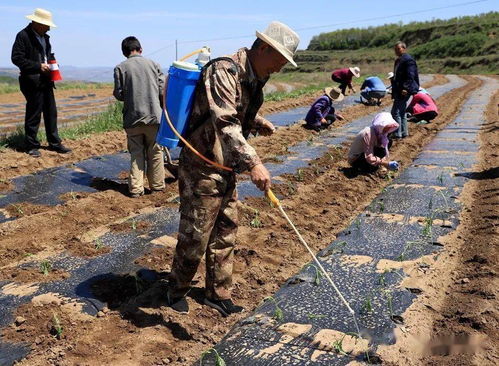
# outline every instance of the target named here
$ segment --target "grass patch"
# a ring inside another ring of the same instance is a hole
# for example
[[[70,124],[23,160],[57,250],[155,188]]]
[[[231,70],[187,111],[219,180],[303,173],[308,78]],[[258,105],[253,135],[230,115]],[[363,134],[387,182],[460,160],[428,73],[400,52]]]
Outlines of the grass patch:
[[[275,92],[265,95],[265,102],[274,101],[281,101],[285,99],[293,98],[297,98],[303,96],[309,96],[313,95],[332,83],[323,83],[316,85],[312,85],[298,88],[290,92]]]
[[[108,106],[107,110],[99,114],[90,117],[76,126],[59,129],[59,136],[64,140],[76,140],[85,138],[93,134],[95,134],[112,131],[122,130],[122,102],[114,102]],[[0,151],[6,148],[21,148],[24,143],[24,127],[20,127],[14,132],[7,136],[0,138]],[[45,133],[42,128],[37,137],[42,142],[46,141]]]

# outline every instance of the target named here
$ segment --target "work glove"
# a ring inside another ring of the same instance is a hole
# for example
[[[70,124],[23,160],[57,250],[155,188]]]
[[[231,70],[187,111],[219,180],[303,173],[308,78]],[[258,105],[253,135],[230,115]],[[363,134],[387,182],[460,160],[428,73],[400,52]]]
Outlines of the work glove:
[[[392,171],[396,171],[399,170],[399,163],[396,161],[390,161],[388,165],[388,169]]]

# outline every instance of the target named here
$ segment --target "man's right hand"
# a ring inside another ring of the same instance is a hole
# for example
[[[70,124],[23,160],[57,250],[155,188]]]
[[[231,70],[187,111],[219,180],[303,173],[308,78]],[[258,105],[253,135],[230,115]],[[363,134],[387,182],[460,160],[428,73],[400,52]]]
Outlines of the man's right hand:
[[[269,172],[265,167],[263,164],[257,164],[252,168],[250,173],[252,182],[262,191],[267,191],[271,186],[271,177]]]
[[[41,66],[41,72],[46,73],[50,72],[50,68],[48,64],[44,63],[42,63]]]

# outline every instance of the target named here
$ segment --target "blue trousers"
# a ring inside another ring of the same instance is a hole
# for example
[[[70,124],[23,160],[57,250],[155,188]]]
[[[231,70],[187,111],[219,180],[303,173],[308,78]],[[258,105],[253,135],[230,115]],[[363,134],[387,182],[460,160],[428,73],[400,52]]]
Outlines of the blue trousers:
[[[392,116],[399,125],[399,127],[395,133],[395,135],[399,138],[405,137],[409,135],[408,126],[406,115],[406,108],[408,100],[411,96],[407,96],[400,99],[394,99],[393,105],[391,111]]]

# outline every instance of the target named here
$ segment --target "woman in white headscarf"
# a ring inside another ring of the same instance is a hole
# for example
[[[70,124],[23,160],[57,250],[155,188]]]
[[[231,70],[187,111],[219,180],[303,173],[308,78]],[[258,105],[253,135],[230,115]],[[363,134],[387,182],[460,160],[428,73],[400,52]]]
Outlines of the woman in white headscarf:
[[[398,170],[399,166],[398,162],[394,161],[389,161],[389,148],[392,142],[388,139],[388,135],[398,129],[399,125],[388,112],[381,112],[375,116],[371,126],[366,127],[357,134],[350,148],[348,156],[348,160],[351,166],[360,170],[369,172],[373,172],[377,170],[380,165],[391,170]]]

